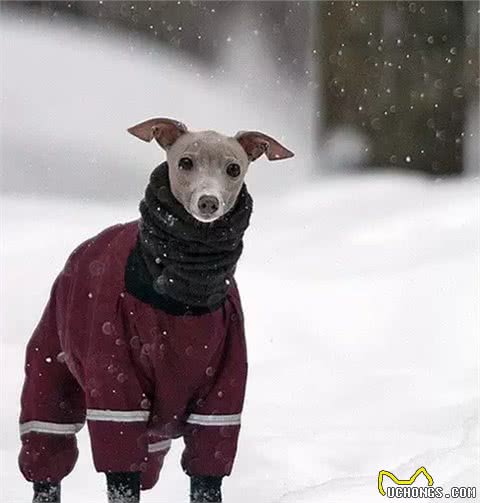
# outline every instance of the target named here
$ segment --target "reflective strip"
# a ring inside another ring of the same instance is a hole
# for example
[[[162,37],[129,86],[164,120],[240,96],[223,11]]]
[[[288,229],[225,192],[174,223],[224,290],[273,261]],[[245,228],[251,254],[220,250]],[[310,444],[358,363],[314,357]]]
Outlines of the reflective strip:
[[[34,420],[20,424],[20,436],[32,432],[52,434],[63,435],[71,435],[77,433],[83,427],[83,423],[76,423],[70,424],[39,421]]]
[[[208,426],[227,426],[238,425],[240,424],[241,414],[225,415],[212,415],[192,414],[187,418],[187,423]]]
[[[153,453],[162,451],[166,450],[170,448],[172,442],[170,438],[167,440],[161,441],[154,443],[148,445],[148,451],[149,453]]]
[[[87,409],[87,413],[86,416],[88,420],[95,421],[125,422],[135,422],[148,421],[150,413],[151,412],[143,410],[125,411],[107,410],[91,409]]]

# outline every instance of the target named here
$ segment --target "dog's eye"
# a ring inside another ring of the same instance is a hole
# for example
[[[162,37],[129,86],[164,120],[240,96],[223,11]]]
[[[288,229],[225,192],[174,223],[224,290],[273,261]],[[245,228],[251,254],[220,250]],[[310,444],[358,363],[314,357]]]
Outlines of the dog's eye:
[[[239,165],[235,163],[232,163],[227,166],[226,171],[229,176],[233,178],[235,178],[239,176],[241,172],[240,166]]]
[[[178,165],[180,169],[185,170],[191,170],[193,167],[193,162],[190,158],[186,157],[184,157],[180,159]]]

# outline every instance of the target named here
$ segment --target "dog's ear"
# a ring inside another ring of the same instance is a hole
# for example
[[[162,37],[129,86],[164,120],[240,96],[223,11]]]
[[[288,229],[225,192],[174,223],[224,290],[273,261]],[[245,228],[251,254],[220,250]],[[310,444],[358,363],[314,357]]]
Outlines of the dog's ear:
[[[235,139],[238,141],[245,151],[250,162],[254,161],[265,153],[267,157],[270,161],[289,158],[294,156],[294,153],[290,151],[274,139],[260,132],[252,131],[240,131],[235,135]]]
[[[128,132],[144,141],[149,142],[155,139],[161,147],[166,150],[173,145],[180,136],[187,132],[187,127],[182,123],[173,119],[163,118],[153,118],[145,121],[129,128]]]

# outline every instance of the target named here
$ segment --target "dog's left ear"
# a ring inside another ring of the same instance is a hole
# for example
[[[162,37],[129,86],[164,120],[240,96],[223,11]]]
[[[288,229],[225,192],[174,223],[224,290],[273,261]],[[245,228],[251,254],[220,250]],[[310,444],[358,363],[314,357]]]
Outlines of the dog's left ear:
[[[265,153],[267,157],[270,161],[289,158],[294,156],[294,153],[290,151],[274,139],[260,132],[252,131],[242,131],[235,134],[235,139],[238,141],[245,151],[250,162],[254,161]]]
[[[163,118],[153,118],[131,127],[127,130],[128,132],[144,141],[149,142],[155,139],[162,148],[167,149],[172,146],[179,137],[188,131],[186,126],[182,123],[173,119]]]

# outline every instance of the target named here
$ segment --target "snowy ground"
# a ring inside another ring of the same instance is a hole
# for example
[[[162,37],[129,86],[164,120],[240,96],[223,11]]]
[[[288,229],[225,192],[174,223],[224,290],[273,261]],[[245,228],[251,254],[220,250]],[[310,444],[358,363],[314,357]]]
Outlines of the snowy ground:
[[[376,488],[378,470],[390,470],[400,478],[409,478],[419,466],[425,466],[438,486],[474,485],[479,479],[478,400],[479,300],[478,185],[475,181],[431,183],[414,177],[384,176],[355,178],[306,185],[280,197],[258,197],[238,275],[246,315],[250,361],[250,377],[238,458],[233,476],[225,481],[225,503],[370,503],[381,499]],[[82,202],[8,197],[2,200],[2,233],[1,372],[2,410],[1,441],[3,493],[1,500],[10,503],[28,502],[30,489],[16,469],[18,399],[22,380],[23,350],[46,300],[52,280],[75,245],[109,224],[136,217],[136,201],[111,206]],[[105,503],[104,478],[93,471],[86,431],[80,432],[81,456],[74,473],[63,484],[67,503]],[[187,502],[187,481],[179,466],[180,440],[169,455],[158,487],[144,495],[143,502]]]

